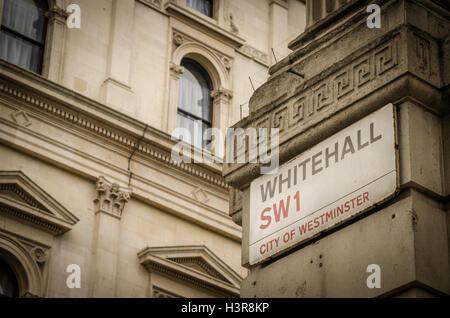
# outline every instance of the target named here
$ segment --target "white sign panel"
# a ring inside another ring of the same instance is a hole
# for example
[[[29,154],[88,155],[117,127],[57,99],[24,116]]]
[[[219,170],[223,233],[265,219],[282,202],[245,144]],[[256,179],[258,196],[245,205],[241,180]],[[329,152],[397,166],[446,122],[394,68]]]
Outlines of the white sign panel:
[[[280,167],[276,174],[262,176],[252,181],[250,189],[250,264],[255,264],[296,245],[343,221],[348,219],[393,195],[397,189],[397,179],[394,116],[394,106],[389,104],[323,141]]]

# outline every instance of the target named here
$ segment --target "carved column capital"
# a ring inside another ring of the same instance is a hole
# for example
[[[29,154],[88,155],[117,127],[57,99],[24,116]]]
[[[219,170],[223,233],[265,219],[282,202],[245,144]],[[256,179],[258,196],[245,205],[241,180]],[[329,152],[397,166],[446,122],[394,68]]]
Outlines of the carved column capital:
[[[172,62],[170,64],[170,75],[175,78],[178,79],[179,79],[181,75],[184,71],[184,67],[183,67]]]
[[[124,206],[129,201],[131,194],[131,190],[121,188],[118,183],[111,183],[106,180],[103,176],[100,176],[96,183],[96,190],[99,196],[93,201],[96,205],[96,213],[100,212],[104,212],[118,218],[121,218]]]
[[[60,23],[65,24],[68,14],[65,10],[57,6],[54,6],[48,10],[46,14],[47,18],[49,19],[49,23],[51,24],[56,22]]]
[[[214,103],[219,102],[228,102],[232,99],[233,95],[233,92],[230,90],[220,87],[220,88],[211,92],[211,96],[214,100]]]

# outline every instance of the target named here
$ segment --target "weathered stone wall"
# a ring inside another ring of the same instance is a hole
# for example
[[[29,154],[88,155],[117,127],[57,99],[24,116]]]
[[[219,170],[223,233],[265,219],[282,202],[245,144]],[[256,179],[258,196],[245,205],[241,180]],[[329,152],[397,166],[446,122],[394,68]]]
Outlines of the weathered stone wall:
[[[448,72],[448,41],[450,30],[448,6],[431,1],[402,0],[398,1],[350,1],[319,19],[310,19],[307,31],[290,43],[294,52],[270,69],[271,78],[255,92],[250,103],[250,116],[234,126],[280,128],[280,165],[298,155],[312,146],[388,103],[393,103],[397,110],[397,130],[399,149],[400,192],[398,196],[359,218],[296,248],[296,249],[258,266],[249,266],[248,246],[250,210],[249,184],[260,175],[257,164],[227,164],[223,172],[228,183],[242,192],[241,208],[234,206],[230,212],[235,220],[242,220],[243,232],[243,264],[249,267],[250,273],[242,289],[242,296],[321,297],[370,297],[383,295],[416,296],[448,294],[450,290],[449,269],[448,204],[449,196],[448,133],[449,127]],[[379,264],[382,270],[382,289],[368,289],[366,285],[366,269],[369,264]],[[371,2],[381,5],[381,29],[371,29],[366,26],[366,8]],[[292,74],[291,70],[303,75]]]

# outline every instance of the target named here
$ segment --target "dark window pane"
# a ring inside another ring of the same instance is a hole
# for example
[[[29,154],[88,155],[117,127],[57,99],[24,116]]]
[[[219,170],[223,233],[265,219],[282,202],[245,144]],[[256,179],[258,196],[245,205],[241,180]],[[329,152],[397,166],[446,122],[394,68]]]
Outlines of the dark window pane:
[[[47,1],[43,0],[40,1],[36,0],[4,0],[4,5],[3,9],[2,22],[3,26],[20,34],[25,37],[43,44],[45,40],[45,34],[46,22],[45,13],[47,9]]]
[[[212,0],[186,0],[186,5],[210,17],[212,17]]]
[[[0,259],[0,297],[18,297],[19,294],[18,289],[18,285],[17,280],[13,271],[9,266],[9,265]]]
[[[2,30],[0,33],[0,58],[4,59],[10,62],[37,73],[41,73],[40,72],[42,57],[42,48],[37,45],[23,39],[17,36],[13,35],[6,31]]]
[[[212,87],[210,79],[207,72],[203,69],[201,65],[194,61],[189,59],[184,59],[181,64],[185,69],[180,79],[179,88],[179,98],[177,122],[177,127],[189,130],[191,140],[184,140],[190,142],[197,147],[205,148],[210,141],[211,137],[206,135],[208,129],[211,128],[212,116],[212,100],[210,96]],[[180,135],[176,137],[182,139]]]
[[[211,86],[209,82],[209,78],[205,71],[201,67],[201,66],[191,61],[185,61],[181,64],[185,69],[180,79],[179,88],[179,108],[190,114],[208,122],[211,122],[212,113],[210,108],[211,100],[210,94],[211,92]]]
[[[191,140],[183,140],[190,143],[197,147],[202,148],[204,145],[204,141],[203,143],[202,138],[204,131],[204,125],[202,121],[194,118],[182,112],[178,112],[177,121],[177,128],[185,128],[190,132],[190,136]]]

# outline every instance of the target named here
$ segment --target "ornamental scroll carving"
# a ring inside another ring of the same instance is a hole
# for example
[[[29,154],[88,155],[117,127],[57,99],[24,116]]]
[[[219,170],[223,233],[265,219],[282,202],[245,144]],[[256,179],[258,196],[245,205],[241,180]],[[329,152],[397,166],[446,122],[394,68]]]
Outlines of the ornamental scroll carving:
[[[99,196],[93,201],[96,205],[96,213],[103,212],[119,218],[122,216],[123,209],[125,205],[129,201],[131,194],[131,189],[122,189],[118,183],[111,183],[106,180],[103,176],[100,176],[96,183],[96,190]]]

